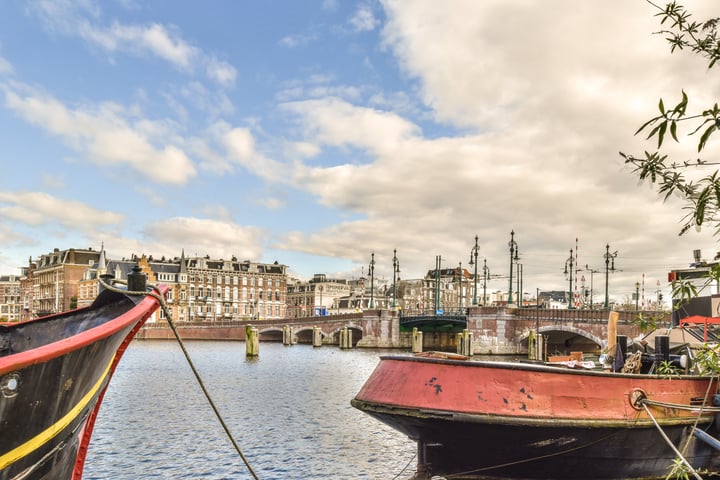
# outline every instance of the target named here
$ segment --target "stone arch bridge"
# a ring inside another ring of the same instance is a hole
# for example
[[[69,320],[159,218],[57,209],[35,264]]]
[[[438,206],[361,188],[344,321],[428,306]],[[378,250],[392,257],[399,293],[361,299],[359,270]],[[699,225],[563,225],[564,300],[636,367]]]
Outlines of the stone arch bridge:
[[[466,328],[473,333],[473,349],[475,354],[524,354],[527,350],[527,339],[532,329],[544,335],[548,354],[567,354],[571,351],[595,352],[607,345],[609,311],[598,310],[523,309],[498,307],[475,307],[462,310],[460,315],[433,316],[425,315],[402,315],[390,310],[368,310],[357,313],[310,317],[229,322],[177,323],[178,331],[182,339],[223,340],[245,340],[245,326],[250,325],[258,329],[261,341],[283,341],[283,330],[289,326],[294,343],[313,343],[314,330],[319,329],[323,344],[339,345],[341,331],[346,328],[352,333],[352,346],[374,348],[411,348],[412,325],[424,332],[423,349],[455,350],[458,332]],[[642,333],[637,318],[640,313],[646,317],[653,315],[658,326],[668,326],[671,321],[669,313],[659,312],[619,312],[617,334],[635,338]],[[138,338],[155,339],[170,339],[174,336],[165,322],[145,325]]]

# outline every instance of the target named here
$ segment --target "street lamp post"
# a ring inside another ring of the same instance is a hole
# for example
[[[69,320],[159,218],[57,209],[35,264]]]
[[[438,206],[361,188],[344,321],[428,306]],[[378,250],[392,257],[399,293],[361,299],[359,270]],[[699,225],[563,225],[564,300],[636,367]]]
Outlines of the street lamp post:
[[[374,253],[375,252],[371,253],[371,260],[369,266],[369,270],[371,278],[370,298],[370,302],[369,306],[370,310],[375,308],[374,301],[374,270],[375,266]]]
[[[397,295],[397,286],[396,284],[398,275],[400,271],[399,268],[399,261],[396,255],[396,249],[394,249],[393,262],[393,300],[392,307],[395,308],[397,307],[396,297]]]
[[[469,264],[474,266],[474,282],[473,297],[472,306],[478,306],[477,295],[477,286],[478,264],[478,256],[479,250],[478,241],[478,237],[476,234],[475,239],[475,244],[470,253],[470,259]]]
[[[592,311],[593,307],[593,303],[594,285],[593,287],[594,281],[594,273],[599,273],[599,270],[594,270],[596,269],[589,268],[588,264],[586,264],[585,269],[586,271],[590,272],[591,276],[590,287],[590,308]]]
[[[570,249],[570,257],[566,260],[564,273],[569,275],[569,282],[568,309],[573,309],[573,301],[572,303],[573,297],[572,288],[573,266],[573,249]],[[568,268],[568,263],[569,265],[569,271]]]
[[[483,274],[484,278],[483,279],[483,300],[482,305],[486,307],[486,288],[487,280],[489,277],[489,270],[487,266],[487,261],[488,260],[484,259]]]
[[[463,284],[462,263],[463,262],[459,262],[458,273],[459,280],[458,287],[459,285],[458,295],[459,293],[458,311],[462,311],[462,307],[463,291],[462,292]]]
[[[513,261],[518,260],[517,253],[517,243],[514,239],[514,229],[511,233],[511,240],[507,243],[510,248],[510,266],[509,287],[508,300],[507,302],[508,306],[512,304],[513,300],[512,297],[513,281],[512,283],[513,267]]]
[[[638,311],[639,307],[639,293],[640,283],[636,281],[635,286],[636,290],[635,295],[636,304],[635,306],[635,310]]]
[[[605,277],[605,296],[604,309],[607,310],[609,309],[609,292],[608,288],[609,284],[609,272],[615,270],[614,264],[614,260],[617,256],[618,252],[616,251],[611,254],[609,250],[609,243],[606,246],[606,252],[604,255],[606,268]]]

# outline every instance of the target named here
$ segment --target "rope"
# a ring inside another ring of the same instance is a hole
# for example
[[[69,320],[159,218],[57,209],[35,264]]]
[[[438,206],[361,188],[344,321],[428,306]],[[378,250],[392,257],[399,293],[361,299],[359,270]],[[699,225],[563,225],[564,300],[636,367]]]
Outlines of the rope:
[[[666,402],[655,401],[647,399],[643,399],[643,402],[649,405],[683,410],[692,411],[700,411],[700,413],[707,412],[720,412],[720,407],[713,407],[702,405],[695,406],[691,405],[678,404],[674,403]]]
[[[402,470],[391,479],[393,480],[397,480],[408,468],[413,461],[417,457],[417,453],[415,453],[408,462]]]
[[[191,359],[189,354],[178,332],[172,317],[171,311],[166,302],[164,296],[158,293],[143,291],[129,291],[117,288],[106,283],[103,279],[99,278],[99,282],[108,290],[127,295],[136,296],[149,296],[155,298],[159,303],[185,357],[199,385],[228,438],[232,444],[250,473],[255,480],[259,479],[231,433],[229,428],[216,406],[203,382],[199,373]],[[114,283],[127,284],[127,282],[114,279]],[[151,285],[154,290],[160,292],[156,285]]]
[[[697,472],[689,463],[675,446],[662,429],[646,404],[644,400],[641,403],[647,414],[651,419],[661,435],[668,445],[675,453],[679,458],[684,465],[686,466],[696,479],[703,480],[701,476]]]
[[[621,370],[622,373],[639,373],[641,369],[642,365],[641,358],[642,360],[642,352],[636,352],[636,353],[628,357],[623,366]]]

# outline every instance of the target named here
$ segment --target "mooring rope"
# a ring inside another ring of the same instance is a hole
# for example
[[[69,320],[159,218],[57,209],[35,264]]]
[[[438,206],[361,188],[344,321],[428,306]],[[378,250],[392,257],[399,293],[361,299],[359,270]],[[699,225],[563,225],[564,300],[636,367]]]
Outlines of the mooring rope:
[[[175,324],[173,320],[171,311],[167,304],[163,295],[150,291],[130,291],[117,288],[108,284],[100,278],[97,278],[103,287],[111,291],[127,295],[136,296],[150,296],[156,299],[160,305],[179,345],[200,387],[223,429],[248,470],[255,480],[259,479],[237,442],[235,440],[228,426],[211,397],[182,340],[180,337]],[[119,280],[114,280],[112,282],[127,285],[127,282]],[[160,292],[156,285],[150,285],[154,291]]]
[[[393,480],[397,480],[408,468],[413,461],[417,457],[417,453],[415,453],[403,468],[402,470],[395,475],[392,479]]]
[[[675,453],[679,458],[684,465],[686,466],[696,479],[703,480],[702,478],[692,466],[684,457],[681,453],[667,436],[651,412],[649,408],[645,402],[645,400],[642,400],[638,403],[641,403],[647,414],[653,422],[656,427],[661,435],[668,445]]]
[[[720,412],[720,407],[714,407],[702,405],[696,405],[698,406],[691,405],[679,404],[667,402],[655,401],[647,399],[643,399],[642,401],[648,405],[661,407],[670,408],[681,410],[693,411],[698,411],[702,414],[704,412]]]

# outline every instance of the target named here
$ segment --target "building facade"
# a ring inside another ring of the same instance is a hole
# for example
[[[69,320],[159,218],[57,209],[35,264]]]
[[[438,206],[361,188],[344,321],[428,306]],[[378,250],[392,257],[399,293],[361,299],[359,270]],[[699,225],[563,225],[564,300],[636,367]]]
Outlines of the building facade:
[[[56,248],[52,252],[42,255],[35,261],[30,260],[28,267],[23,276],[25,281],[21,285],[23,301],[23,317],[28,319],[61,312],[77,308],[78,302],[79,283],[83,278],[87,269],[97,263],[101,252],[91,249],[74,249],[60,250]]]
[[[13,275],[4,275],[0,277],[0,323],[5,322],[18,322],[21,318],[22,305],[21,298],[21,281],[19,276]]]
[[[287,312],[289,317],[303,317],[325,315],[336,313],[346,313],[348,309],[353,308],[352,304],[348,305],[348,300],[351,296],[352,286],[344,279],[328,279],[325,274],[315,274],[312,280],[306,281],[293,279],[287,287]]]

